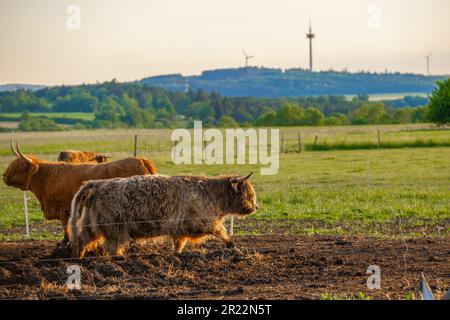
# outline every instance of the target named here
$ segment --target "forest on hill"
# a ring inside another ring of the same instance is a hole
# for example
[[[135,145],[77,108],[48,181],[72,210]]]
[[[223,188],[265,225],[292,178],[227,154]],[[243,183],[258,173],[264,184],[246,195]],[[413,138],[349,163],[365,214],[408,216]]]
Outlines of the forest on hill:
[[[22,90],[0,92],[0,115],[0,121],[21,121],[19,128],[26,131],[39,130],[62,130],[61,124],[70,125],[76,128],[121,128],[125,127],[148,128],[160,128],[191,127],[194,120],[202,120],[205,127],[276,126],[366,124],[426,122],[428,113],[427,98],[417,97],[407,97],[386,102],[370,102],[367,95],[360,95],[350,100],[342,96],[297,97],[292,98],[230,97],[214,93],[208,93],[201,89],[195,90],[188,88],[187,92],[171,91],[162,88],[145,86],[139,83],[120,83],[113,81],[90,85],[47,87],[36,91]],[[55,118],[54,113],[74,113],[93,113],[93,119]],[[1,114],[12,113],[19,115],[15,119]],[[53,113],[53,118],[46,117],[45,113]],[[35,117],[29,113],[40,113]]]
[[[194,90],[201,89],[209,93],[215,92],[227,96],[242,97],[246,96],[261,97],[294,97],[303,96],[377,94],[400,93],[428,93],[432,91],[436,81],[443,80],[449,76],[428,76],[408,73],[390,72],[380,73],[363,71],[359,72],[333,71],[333,70],[314,72],[302,69],[289,69],[285,70],[273,68],[257,67],[244,67],[242,68],[222,69],[203,71],[200,75],[186,76],[179,74],[166,75],[144,78],[140,82],[148,86],[157,86],[174,91],[186,91],[189,86]]]

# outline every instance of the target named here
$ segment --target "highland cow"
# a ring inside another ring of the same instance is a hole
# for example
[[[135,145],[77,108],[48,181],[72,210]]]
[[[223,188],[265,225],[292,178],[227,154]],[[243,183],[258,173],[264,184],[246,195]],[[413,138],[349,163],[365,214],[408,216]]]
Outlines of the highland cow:
[[[24,191],[30,190],[36,197],[39,201],[45,218],[49,220],[60,220],[65,232],[64,244],[68,241],[68,223],[71,201],[83,182],[96,179],[106,179],[118,177],[129,177],[135,175],[155,174],[156,170],[149,160],[144,158],[128,158],[108,163],[94,164],[73,164],[62,162],[49,162],[42,160],[30,155],[26,156],[21,152],[18,141],[15,148],[11,140],[11,150],[16,155],[16,159],[12,161],[6,170],[3,175],[3,180],[6,185],[18,188]]]
[[[123,255],[129,246],[130,241],[140,241],[151,238],[165,236],[173,239],[175,252],[180,254],[188,241],[195,241],[210,236],[216,237],[224,241],[227,247],[234,247],[234,243],[229,237],[223,224],[224,218],[229,215],[245,216],[254,213],[257,209],[255,193],[253,187],[247,180],[251,174],[246,177],[224,177],[212,178],[193,176],[138,176],[105,180],[90,181],[83,185],[74,197],[71,208],[70,224],[70,244],[73,256],[81,258],[89,251],[98,246],[102,246],[109,255]]]
[[[108,162],[110,157],[103,154],[87,151],[64,150],[59,153],[57,160],[60,161],[71,163],[103,163]]]

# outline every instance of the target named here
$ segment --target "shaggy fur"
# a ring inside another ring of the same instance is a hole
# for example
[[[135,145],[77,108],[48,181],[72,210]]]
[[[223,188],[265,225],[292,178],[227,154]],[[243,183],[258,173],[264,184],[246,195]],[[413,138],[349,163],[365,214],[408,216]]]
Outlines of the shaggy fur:
[[[108,162],[108,157],[106,155],[88,151],[65,150],[60,152],[57,160],[60,161],[71,163],[103,163]]]
[[[3,176],[3,180],[6,185],[18,188],[22,190],[30,190],[36,197],[39,201],[45,218],[49,220],[60,220],[65,230],[65,241],[68,241],[68,223],[71,201],[83,182],[95,179],[106,179],[118,177],[126,177],[137,175],[155,174],[156,170],[149,160],[142,158],[128,158],[108,163],[96,164],[72,164],[61,162],[49,162],[41,160],[33,156],[27,156],[32,160],[32,164],[20,157],[17,158],[10,163]]]
[[[252,186],[247,180],[236,182],[236,177],[227,177],[211,178],[192,176],[171,176],[138,176],[105,180],[90,181],[83,185],[73,199],[70,220],[70,244],[74,257],[82,257],[95,246],[100,245],[111,255],[123,255],[132,239],[138,241],[161,236],[168,236],[174,240],[176,252],[180,253],[187,241],[198,241],[210,235],[217,237],[225,242],[229,247],[234,246],[227,233],[222,220],[228,215],[237,215],[244,216],[256,212],[256,196]]]

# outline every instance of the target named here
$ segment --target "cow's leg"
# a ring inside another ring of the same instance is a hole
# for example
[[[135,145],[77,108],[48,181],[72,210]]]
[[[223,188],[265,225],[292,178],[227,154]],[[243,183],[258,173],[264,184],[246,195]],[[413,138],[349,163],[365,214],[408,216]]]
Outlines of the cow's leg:
[[[117,243],[114,241],[109,240],[111,239],[106,238],[104,243],[103,245],[103,249],[110,255],[115,255],[117,251],[118,247]]]
[[[72,257],[74,258],[83,259],[87,251],[85,247],[81,247],[80,249],[76,251],[74,249],[72,252]]]
[[[69,240],[70,230],[68,220],[68,218],[62,218],[61,223],[62,227],[64,231],[64,237],[57,245],[61,247],[67,247],[69,244]]]
[[[197,252],[202,254],[206,254],[207,252],[207,250],[206,249],[201,247],[202,245],[209,236],[210,235],[199,235],[201,236],[197,236],[189,237],[190,250],[194,252]]]
[[[124,255],[126,251],[126,245],[118,245],[116,249],[115,255],[116,254],[118,256],[124,256]]]
[[[85,255],[87,253],[95,249],[103,244],[105,240],[103,236],[102,235],[98,235],[94,237],[93,238],[89,232],[82,232],[77,239],[75,239],[76,243],[74,243],[74,247],[70,248],[72,249],[72,257],[82,259]]]
[[[178,254],[180,254],[187,243],[189,239],[190,238],[183,236],[179,236],[181,237],[173,237],[174,247],[174,252]]]
[[[66,222],[63,222],[64,233],[64,237],[61,244],[68,245],[69,241],[70,233],[70,228],[68,222],[69,221],[64,221]]]
[[[61,222],[64,232],[64,236],[62,240],[57,243],[55,249],[54,249],[52,254],[57,255],[65,254],[69,254],[70,250],[69,235],[69,228],[68,221],[66,220]]]
[[[104,244],[103,242],[103,247],[109,255],[113,256],[115,255],[120,256],[124,256],[129,246],[130,239],[125,237],[117,237],[112,239],[112,238],[105,237]]]
[[[220,223],[215,226],[212,233],[213,235],[214,236],[218,238],[224,242],[227,248],[230,248],[235,249],[235,245],[228,234],[225,227],[222,223]]]
[[[85,255],[90,249],[90,242],[93,240],[86,239],[82,239],[83,235],[74,240],[75,242],[76,243],[72,243],[72,248],[71,246],[72,253],[72,257],[82,259]]]

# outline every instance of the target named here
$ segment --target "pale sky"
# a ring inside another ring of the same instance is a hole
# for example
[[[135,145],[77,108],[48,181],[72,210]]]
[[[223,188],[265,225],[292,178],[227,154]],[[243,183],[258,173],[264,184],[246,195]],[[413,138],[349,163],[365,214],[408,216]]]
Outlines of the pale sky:
[[[336,69],[383,71],[387,69],[393,71],[426,73],[425,59],[421,55],[432,51],[431,74],[450,74],[450,0],[200,0],[0,0],[0,83],[21,83],[55,85],[101,82],[115,78],[119,81],[130,81],[153,75],[173,73],[188,75],[199,74],[202,70],[243,66],[244,62],[243,49],[256,57],[250,61],[250,65],[281,68],[308,67],[308,43],[305,37],[310,18],[317,38],[313,41],[314,57],[314,69],[319,70]],[[72,30],[67,27],[67,20],[72,17],[67,11],[70,4],[80,7],[80,30]]]

